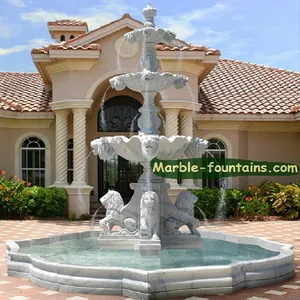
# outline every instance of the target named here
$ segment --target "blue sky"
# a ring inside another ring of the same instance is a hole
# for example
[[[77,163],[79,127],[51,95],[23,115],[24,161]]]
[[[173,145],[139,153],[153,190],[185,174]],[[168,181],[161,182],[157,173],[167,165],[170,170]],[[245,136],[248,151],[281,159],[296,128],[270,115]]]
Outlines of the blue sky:
[[[65,18],[80,19],[88,22],[90,30],[119,18],[126,12],[131,14],[134,18],[144,21],[141,10],[150,2],[158,11],[156,26],[175,31],[178,37],[190,43],[220,49],[223,58],[229,58],[286,69],[293,70],[300,72],[300,0],[294,0],[200,0],[187,0],[183,1],[167,0],[80,0],[65,1],[57,0],[0,0],[0,71],[36,72],[36,68],[31,60],[30,51],[33,47],[45,46],[53,42],[47,28],[47,21]]]

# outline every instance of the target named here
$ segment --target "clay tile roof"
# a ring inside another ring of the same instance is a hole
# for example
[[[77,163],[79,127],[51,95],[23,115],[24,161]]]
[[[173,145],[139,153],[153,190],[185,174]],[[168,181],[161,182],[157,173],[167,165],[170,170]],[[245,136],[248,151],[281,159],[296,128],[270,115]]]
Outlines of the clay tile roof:
[[[226,59],[221,59],[216,66],[200,84],[199,93],[199,103],[203,104],[199,113],[206,114],[224,114],[233,113],[237,114],[241,113],[256,114],[287,114],[292,112],[292,107],[299,103],[300,97],[300,73],[237,61]]]
[[[47,24],[51,26],[86,26],[86,27],[88,26],[87,22],[82,21],[78,20],[62,19],[63,20],[49,21]]]
[[[198,46],[190,45],[182,47],[175,46],[171,46],[161,43],[156,46],[156,51],[196,51],[201,52],[205,51],[205,54],[208,55],[220,55],[220,51],[216,49],[211,49],[204,46]]]
[[[32,49],[31,53],[34,54],[46,54],[50,51],[48,50],[95,50],[99,51],[100,49],[100,45],[98,44],[89,44],[82,46],[77,46],[67,45],[64,43],[60,43],[58,44],[52,44],[46,47]]]
[[[16,111],[31,112],[40,112],[51,111],[49,104],[52,100],[52,92],[46,90],[45,85],[40,74],[36,73],[20,73],[0,72],[0,109],[3,110]]]

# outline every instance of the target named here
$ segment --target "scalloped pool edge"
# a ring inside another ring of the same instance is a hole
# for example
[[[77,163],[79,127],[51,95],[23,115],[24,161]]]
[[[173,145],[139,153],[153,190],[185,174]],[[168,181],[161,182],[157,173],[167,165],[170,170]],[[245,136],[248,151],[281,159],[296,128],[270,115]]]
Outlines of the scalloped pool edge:
[[[38,286],[49,289],[64,292],[110,295],[119,295],[139,299],[162,299],[219,294],[230,294],[244,288],[252,288],[277,283],[292,278],[295,271],[293,245],[274,242],[263,238],[240,236],[225,233],[201,230],[201,237],[222,240],[236,243],[257,245],[268,250],[279,252],[279,255],[265,259],[239,262],[224,266],[211,266],[162,269],[148,271],[130,268],[114,267],[103,267],[75,266],[48,262],[44,260],[32,257],[28,254],[19,253],[20,248],[29,246],[50,244],[58,241],[82,238],[99,235],[99,231],[90,231],[51,236],[49,237],[6,242],[6,260],[9,276],[26,278]]]

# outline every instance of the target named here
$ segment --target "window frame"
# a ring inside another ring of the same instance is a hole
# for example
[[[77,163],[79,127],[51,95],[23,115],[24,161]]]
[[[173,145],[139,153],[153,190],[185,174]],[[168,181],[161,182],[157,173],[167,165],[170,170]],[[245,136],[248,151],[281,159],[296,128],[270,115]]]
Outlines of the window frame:
[[[22,140],[20,147],[20,177],[21,179],[31,183],[33,185],[44,187],[46,186],[46,146],[44,141],[39,137],[34,136],[30,136]],[[29,164],[29,157],[28,153],[31,151],[37,151],[38,149],[38,167],[29,167],[28,162]],[[38,184],[32,180],[30,182],[29,177],[29,171],[38,172]],[[37,147],[29,147],[31,143],[34,143],[39,144],[39,142],[43,143]],[[44,161],[44,167],[42,167],[42,153],[43,151]],[[23,154],[25,151],[25,165],[24,167]],[[24,144],[27,140],[29,142],[28,143],[25,147]],[[25,179],[23,176],[23,172],[25,172]],[[34,142],[33,139],[37,139]]]

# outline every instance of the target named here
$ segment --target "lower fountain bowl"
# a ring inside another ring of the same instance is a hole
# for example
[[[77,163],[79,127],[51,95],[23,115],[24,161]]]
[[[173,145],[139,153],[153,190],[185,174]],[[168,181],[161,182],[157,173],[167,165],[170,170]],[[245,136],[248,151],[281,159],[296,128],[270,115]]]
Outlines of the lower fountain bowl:
[[[95,237],[96,241],[100,232],[90,231],[79,233],[74,233],[28,240],[6,242],[7,249],[6,258],[9,276],[28,278],[35,284],[44,288],[65,292],[96,294],[122,295],[137,299],[168,299],[172,298],[218,294],[230,294],[244,288],[252,288],[280,282],[293,277],[295,267],[294,263],[293,246],[279,243],[260,238],[239,236],[202,230],[200,236],[204,239],[210,239],[216,242],[231,242],[236,248],[258,246],[267,253],[273,252],[273,255],[266,255],[267,258],[246,260],[230,263],[225,265],[193,266],[170,268],[160,268],[160,258],[156,256],[151,258],[146,258],[143,263],[144,269],[120,266],[87,266],[68,264],[63,261],[58,263],[50,259],[52,254],[49,250],[49,260],[34,254],[33,247],[43,247],[48,245],[54,247],[60,242],[79,240]],[[64,252],[75,250],[65,247]],[[115,264],[118,265],[118,260],[114,259]]]

